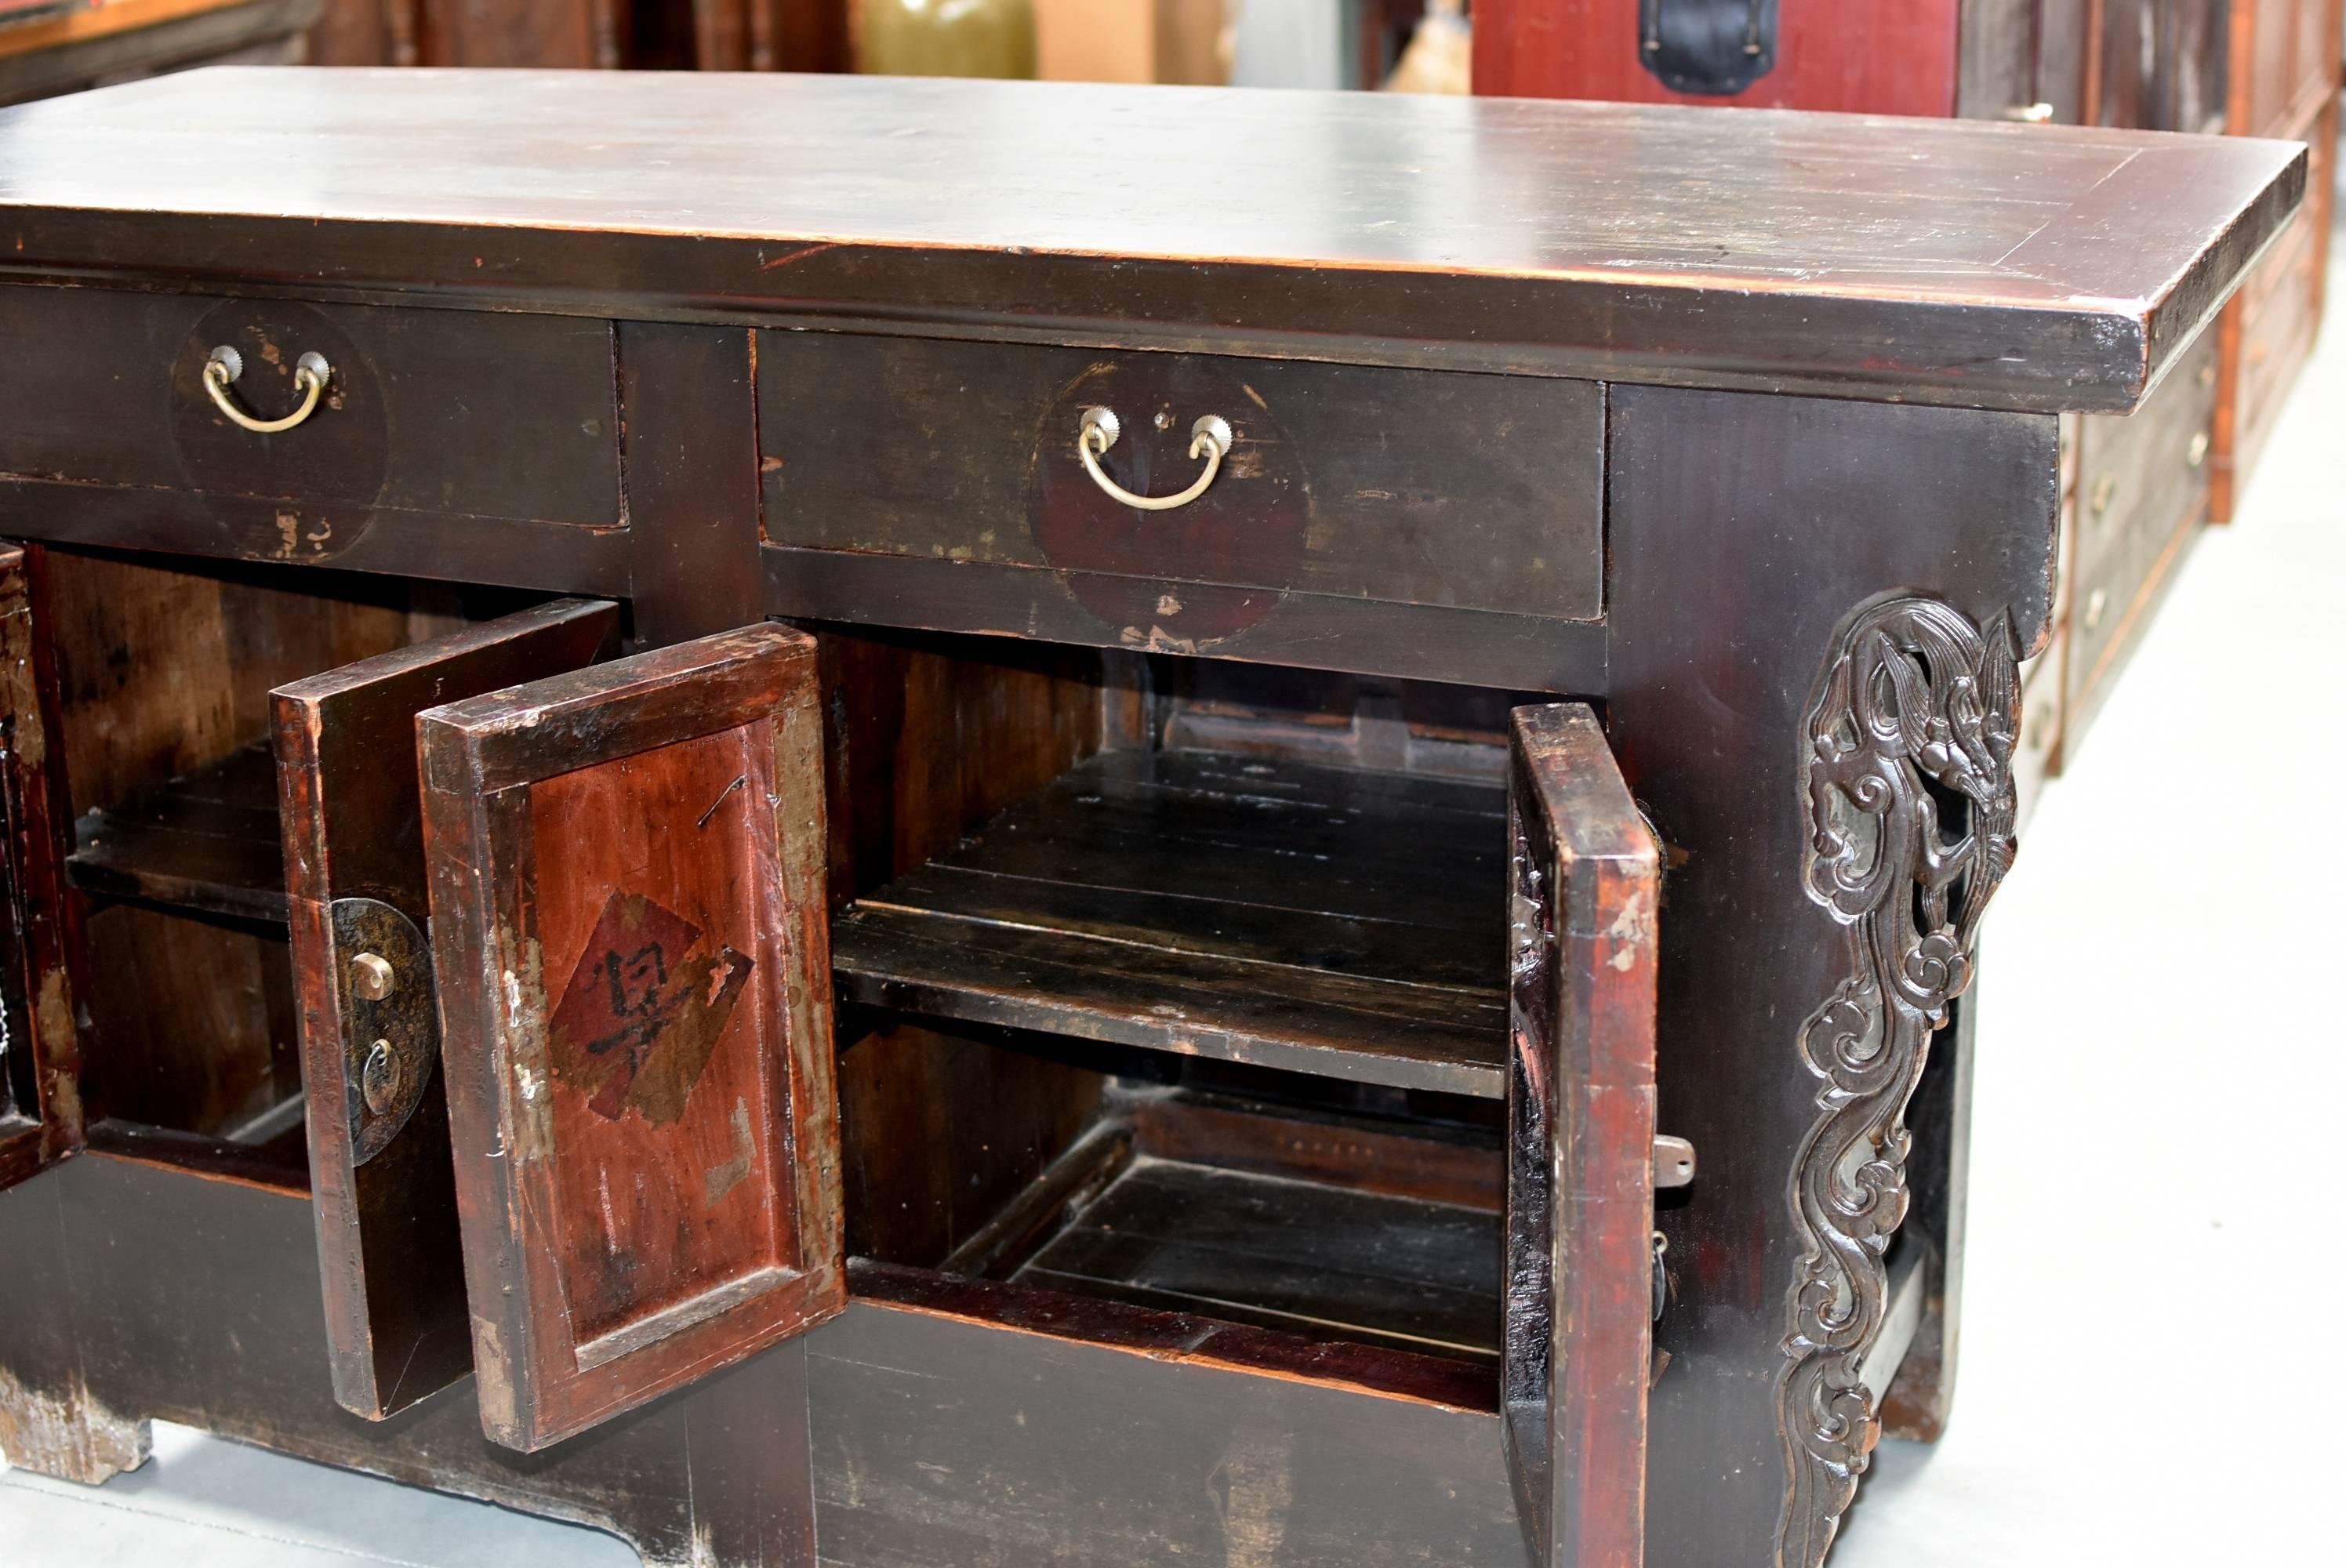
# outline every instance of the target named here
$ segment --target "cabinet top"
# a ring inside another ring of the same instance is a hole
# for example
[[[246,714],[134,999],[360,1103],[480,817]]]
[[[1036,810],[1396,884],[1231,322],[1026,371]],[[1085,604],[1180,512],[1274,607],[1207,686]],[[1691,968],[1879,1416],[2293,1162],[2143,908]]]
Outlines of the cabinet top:
[[[2039,410],[2131,408],[2203,325],[2302,199],[2307,158],[2296,143],[2001,124],[1568,102],[831,76],[229,68],[181,74],[0,110],[0,278],[228,289],[333,298],[1264,353]]]

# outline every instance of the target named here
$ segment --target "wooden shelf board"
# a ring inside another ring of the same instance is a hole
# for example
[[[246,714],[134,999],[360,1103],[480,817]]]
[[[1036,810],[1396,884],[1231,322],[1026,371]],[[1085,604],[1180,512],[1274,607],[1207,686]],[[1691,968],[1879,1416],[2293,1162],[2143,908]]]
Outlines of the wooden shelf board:
[[[1075,1213],[1011,1276],[1012,1281],[1297,1333],[1471,1359],[1495,1358],[1499,1327],[1500,1216],[1490,1211],[1187,1162],[1141,1157]]]
[[[140,901],[189,911],[282,924],[288,918],[273,759],[265,743],[245,747],[220,763],[175,778],[163,787],[122,805],[87,811],[76,823],[76,848],[66,863],[70,882],[87,893]]]
[[[953,850],[856,903],[833,927],[833,960],[843,1000],[1420,1090],[1501,1098],[1505,1082],[1504,788],[1494,783],[1370,772],[1227,753],[1114,751],[1091,759],[991,821]]]

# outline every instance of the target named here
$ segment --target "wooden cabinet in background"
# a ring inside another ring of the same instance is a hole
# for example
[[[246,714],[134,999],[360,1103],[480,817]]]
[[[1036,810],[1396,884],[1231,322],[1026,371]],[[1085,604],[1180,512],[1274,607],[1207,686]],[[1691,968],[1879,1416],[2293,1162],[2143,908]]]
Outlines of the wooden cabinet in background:
[[[310,36],[310,63],[332,65],[840,71],[849,67],[848,0],[325,0],[325,9]]]
[[[1754,9],[1721,0],[1481,0],[1475,7],[1477,92],[2019,120],[2300,140],[2313,148],[2307,201],[2294,226],[2260,261],[2181,382],[2162,386],[2136,415],[2067,421],[2062,636],[2032,667],[2023,754],[2041,776],[2058,775],[2125,665],[2203,521],[2228,522],[2320,330],[2331,217],[2341,51],[2340,0],[1939,0],[1877,10],[1823,0],[1783,0]],[[1657,38],[1649,20],[1673,8],[1760,19],[1771,68],[1731,96],[1672,94],[1639,56]]]
[[[307,58],[305,32],[320,15],[320,0],[107,0],[107,4],[15,18],[0,26],[0,105],[39,98],[164,72],[215,64],[298,64]]]

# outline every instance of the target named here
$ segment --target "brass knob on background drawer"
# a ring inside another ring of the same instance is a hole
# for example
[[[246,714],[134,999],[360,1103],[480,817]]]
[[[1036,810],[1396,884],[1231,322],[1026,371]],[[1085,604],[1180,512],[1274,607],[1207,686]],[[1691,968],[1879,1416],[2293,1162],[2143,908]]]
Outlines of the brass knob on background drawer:
[[[1190,485],[1176,494],[1160,497],[1141,496],[1122,488],[1103,472],[1096,459],[1115,444],[1120,434],[1120,422],[1113,411],[1102,405],[1085,409],[1079,423],[1078,454],[1086,470],[1101,489],[1121,504],[1145,510],[1158,511],[1180,507],[1198,498],[1211,485],[1234,439],[1231,428],[1219,415],[1204,415],[1194,423],[1188,454],[1193,460],[1203,454],[1206,467]]]
[[[296,361],[294,386],[304,394],[301,404],[291,413],[277,420],[263,420],[243,411],[229,390],[241,376],[243,362],[241,354],[232,347],[221,344],[212,350],[203,368],[203,382],[208,393],[219,411],[242,428],[259,433],[272,433],[292,429],[306,421],[315,410],[332,376],[332,368],[323,356],[313,351],[302,353]]]
[[[2207,455],[2210,443],[2209,433],[2204,430],[2194,433],[2187,449],[2187,465],[2194,469],[2201,466]]]
[[[2097,520],[2106,513],[2114,500],[2117,483],[2116,475],[2105,473],[2096,482],[2090,499],[2091,515]]]

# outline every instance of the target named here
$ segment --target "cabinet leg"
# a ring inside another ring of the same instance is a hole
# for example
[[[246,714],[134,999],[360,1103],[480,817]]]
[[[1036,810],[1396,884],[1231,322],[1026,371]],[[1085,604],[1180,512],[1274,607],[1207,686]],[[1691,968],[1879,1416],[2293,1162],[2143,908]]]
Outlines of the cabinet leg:
[[[59,1479],[95,1486],[144,1464],[151,1452],[151,1424],[143,1418],[129,1418],[107,1409],[78,1385],[58,1394],[33,1388],[5,1368],[0,1368],[0,1451],[12,1465]]]
[[[1998,616],[1983,632],[1959,612],[1934,600],[1899,596],[1862,610],[1843,629],[1808,720],[1806,891],[1842,929],[1835,983],[1800,1028],[1800,1064],[1815,1080],[1815,1120],[1794,1158],[1788,1197],[1802,1253],[1790,1289],[1778,1404],[1789,1476],[1782,1557],[1788,1564],[1820,1561],[1867,1464],[1878,1431],[1879,1395],[1863,1367],[1890,1312],[1885,1249],[1908,1212],[1909,1108],[1936,1037],[1971,977],[1973,934],[2014,853],[2015,799],[2010,765],[2017,726],[2017,654],[2007,618]]]
[[[1658,1568],[1817,1568],[1853,1492],[1885,1401],[1887,1361],[1912,1322],[1929,1354],[1928,1295],[1946,1296],[1959,1257],[1957,1126],[1916,1084],[1960,1064],[1953,996],[1974,965],[1966,946],[2010,838],[2011,668],[2049,635],[2058,495],[2057,423],[2055,417],[1619,385],[1608,389],[1608,739],[1665,846],[1658,995],[1658,1127],[1697,1145],[1696,1182],[1657,1201],[1671,1292],[1655,1342],[1667,1356],[1649,1393],[1646,1562]],[[1890,1245],[1902,1220],[1916,1233],[1905,1246],[1942,1267],[1913,1297]]]

